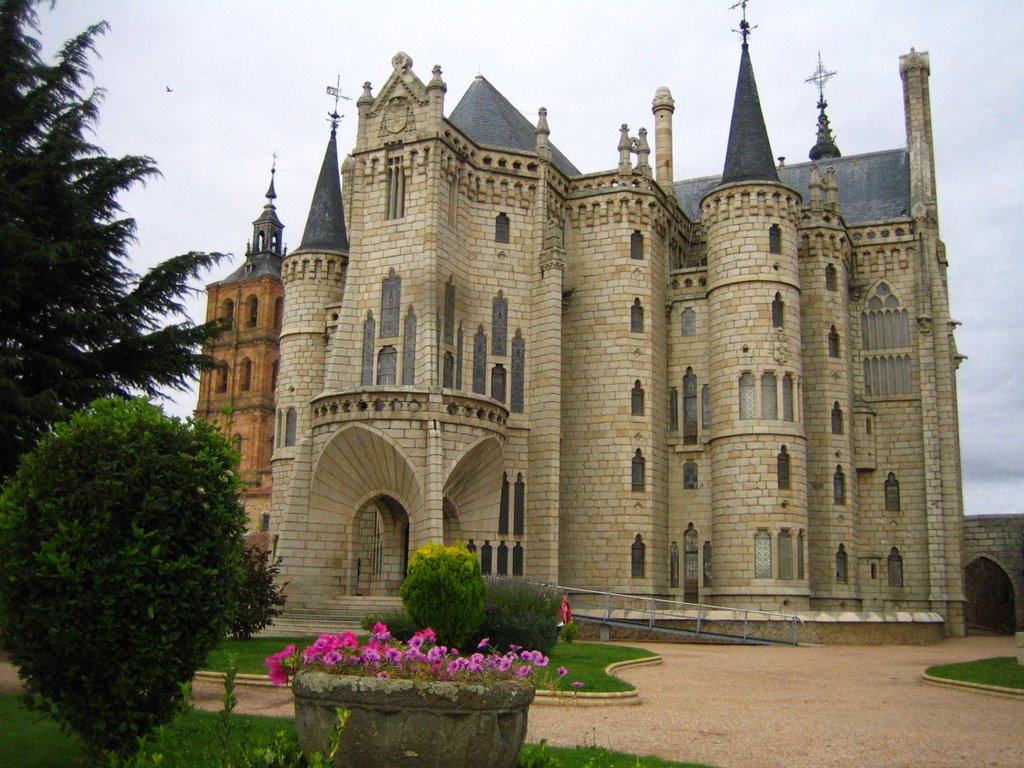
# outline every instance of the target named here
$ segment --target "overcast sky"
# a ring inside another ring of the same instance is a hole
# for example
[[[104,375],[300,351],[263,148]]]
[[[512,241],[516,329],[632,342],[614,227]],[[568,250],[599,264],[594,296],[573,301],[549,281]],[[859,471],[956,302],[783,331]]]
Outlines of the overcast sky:
[[[303,0],[60,0],[39,7],[46,54],[91,23],[107,20],[112,29],[98,41],[101,58],[93,63],[96,84],[107,91],[95,142],[110,155],[145,154],[155,158],[163,175],[120,200],[139,227],[134,263],[139,272],[170,256],[191,250],[234,252],[205,282],[223,278],[241,263],[253,220],[261,211],[275,151],[277,204],[288,244],[297,248],[329,131],[326,115],[334,105],[324,90],[340,76],[342,92],[356,99],[368,79],[376,93],[391,71],[391,57],[405,50],[424,83],[439,63],[448,88],[444,112],[450,113],[476,74],[481,73],[532,121],[539,106],[547,107],[552,140],[584,173],[614,168],[620,124],[654,129],[650,103],[658,86],[669,86],[675,99],[674,148],[676,179],[722,173],[739,56],[738,11],[729,0],[649,0],[639,3],[520,0],[516,3]],[[803,163],[815,139],[817,92],[805,82],[821,57],[837,75],[825,88],[835,139],[844,156],[906,146],[898,57],[913,48],[931,53],[931,89],[941,233],[948,249],[950,294],[959,350],[968,356],[958,376],[965,501],[967,514],[1024,512],[1024,402],[1019,343],[1024,336],[1021,186],[1024,181],[1024,103],[1022,99],[1024,3],[955,0],[751,0],[747,15],[752,24],[751,53],[773,153]],[[354,146],[355,103],[342,102],[339,150]],[[186,416],[195,406],[195,391],[174,396],[167,410]],[[200,322],[205,296],[193,301],[193,318]]]

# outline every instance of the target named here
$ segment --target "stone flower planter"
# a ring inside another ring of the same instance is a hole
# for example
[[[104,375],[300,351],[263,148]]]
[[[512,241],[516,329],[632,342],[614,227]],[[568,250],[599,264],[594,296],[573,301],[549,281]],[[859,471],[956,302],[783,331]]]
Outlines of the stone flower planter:
[[[350,710],[336,764],[336,768],[514,768],[526,735],[528,708],[534,697],[534,684],[521,680],[480,683],[426,681],[340,675],[304,669],[297,674],[293,683],[298,741],[305,752],[326,751],[337,720],[336,707]]]

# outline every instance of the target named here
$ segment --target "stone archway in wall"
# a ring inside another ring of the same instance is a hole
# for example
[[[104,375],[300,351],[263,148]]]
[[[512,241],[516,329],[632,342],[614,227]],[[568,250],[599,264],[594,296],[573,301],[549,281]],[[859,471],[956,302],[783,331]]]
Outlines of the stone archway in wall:
[[[968,630],[977,629],[1011,635],[1015,630],[1015,601],[1012,581],[1002,567],[990,558],[982,556],[974,559],[965,568],[964,586],[966,601],[965,611]]]
[[[408,557],[409,530],[425,515],[423,494],[414,463],[393,439],[372,427],[359,424],[344,427],[331,438],[316,463],[310,490],[308,529],[306,533],[321,561],[319,582],[313,585],[317,591],[331,594],[396,595],[405,573]],[[307,588],[305,584],[292,583],[292,590]]]
[[[464,451],[450,467],[444,487],[444,540],[447,545],[459,541],[479,548],[487,540],[497,547],[498,518],[504,461],[504,454],[500,441],[494,437],[487,437],[476,442]]]

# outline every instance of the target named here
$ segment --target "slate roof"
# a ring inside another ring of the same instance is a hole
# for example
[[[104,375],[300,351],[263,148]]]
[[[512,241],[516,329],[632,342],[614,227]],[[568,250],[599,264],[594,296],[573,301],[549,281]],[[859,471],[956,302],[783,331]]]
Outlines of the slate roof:
[[[777,181],[778,177],[764,121],[747,44],[743,43],[742,50],[722,183],[746,181]]]
[[[527,151],[531,152],[535,150],[536,137],[535,126],[520,112],[482,75],[478,75],[449,116],[449,120],[477,144],[499,148]],[[578,176],[582,173],[551,143],[552,159],[555,166],[567,176]]]
[[[222,280],[214,284],[224,285],[243,282],[265,276],[273,276],[280,277],[282,257],[273,253],[261,253],[247,258],[245,262],[238,269]],[[246,271],[247,264],[252,266],[251,271]]]
[[[831,159],[826,163],[819,163],[819,170],[823,171],[828,167],[835,167],[839,201],[844,219],[848,225],[905,217],[910,213],[910,178],[909,155],[903,148]],[[723,181],[721,176],[708,176],[675,182],[674,189],[680,206],[693,221],[700,218],[700,200]],[[809,179],[812,162],[785,166],[780,172],[780,181],[801,193],[805,203],[809,200]]]
[[[318,251],[337,251],[348,254],[349,248],[341,191],[336,136],[336,131],[333,126],[314,193],[299,249]]]

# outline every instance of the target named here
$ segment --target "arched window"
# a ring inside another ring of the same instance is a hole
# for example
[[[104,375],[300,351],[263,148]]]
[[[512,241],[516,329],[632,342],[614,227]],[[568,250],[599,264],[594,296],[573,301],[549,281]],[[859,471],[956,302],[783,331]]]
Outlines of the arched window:
[[[669,387],[669,432],[677,432],[679,428],[679,390],[675,387]]]
[[[880,282],[867,300],[866,307],[861,316],[862,345],[865,352],[877,350],[902,350],[903,354],[865,354],[863,358],[865,394],[871,396],[883,396],[912,393],[912,364],[909,352],[912,345],[908,312],[903,308],[887,283]]]
[[[468,551],[474,554],[476,554],[478,550],[474,540],[470,539],[466,546]]]
[[[386,166],[386,219],[391,220],[404,217],[405,197],[405,179],[403,167],[403,159],[400,153],[387,157]]]
[[[787,490],[790,488],[790,457],[787,447],[783,445],[777,457],[777,485],[778,489]]]
[[[252,383],[253,364],[250,358],[244,358],[241,364],[241,376],[240,387],[241,391],[246,392],[251,389]]]
[[[444,288],[444,312],[443,329],[444,343],[449,344],[454,343],[455,314],[456,304],[456,298],[455,287],[452,276],[450,277]]]
[[[901,507],[900,492],[899,483],[894,472],[889,472],[884,484],[885,494],[885,507],[886,511],[900,511]]]
[[[631,547],[631,578],[644,578],[645,566],[645,553],[646,545],[643,543],[641,534],[637,534]]]
[[[274,328],[279,331],[281,330],[283,322],[284,301],[283,297],[278,297],[275,299],[274,320]]]
[[[513,510],[513,533],[517,536],[522,536],[525,532],[525,483],[522,473],[518,473],[514,487]]]
[[[697,392],[698,388],[697,379],[692,369],[688,367],[683,380],[683,430],[684,444],[696,444],[698,432]]]
[[[832,325],[828,336],[828,356],[831,358],[837,358],[840,356],[839,347],[840,338],[835,325]]]
[[[486,334],[482,325],[480,325],[474,337],[473,350],[473,376],[472,389],[474,393],[481,394],[486,394],[487,350],[487,339]]]
[[[361,374],[361,385],[366,386],[372,385],[373,381],[373,369],[375,353],[375,335],[376,323],[372,313],[368,311],[363,328]]]
[[[488,539],[485,541],[480,550],[481,560],[481,573],[484,575],[490,575],[492,572],[492,547]]]
[[[769,252],[772,254],[781,254],[782,250],[781,241],[781,228],[776,224],[772,224],[769,229]]]
[[[506,396],[506,370],[502,364],[497,364],[492,368],[491,375],[491,397],[500,402],[505,402]]]
[[[502,243],[509,243],[510,233],[510,221],[508,216],[503,212],[498,214],[495,220],[495,242]]]
[[[295,408],[288,408],[286,412],[285,423],[285,439],[284,444],[286,447],[295,445],[296,441],[297,423],[297,414]]]
[[[782,299],[781,294],[777,292],[771,305],[772,319],[772,327],[779,328],[783,327],[784,317],[784,303]]]
[[[683,310],[681,317],[681,330],[683,336],[691,336],[696,335],[697,329],[697,322],[696,313],[692,308],[688,307]]]
[[[452,388],[454,385],[454,378],[455,360],[454,355],[450,352],[446,351],[443,356],[442,386],[446,388]]]
[[[673,541],[670,546],[670,588],[678,588],[679,584],[679,548],[677,542]]]
[[[843,434],[844,429],[843,420],[843,413],[838,401],[835,401],[831,412],[831,430],[832,434]]]
[[[712,550],[710,541],[705,541],[702,548],[703,570],[703,586],[708,587],[712,587]]]
[[[784,528],[779,531],[778,538],[779,572],[778,578],[782,579],[793,579],[792,556],[792,541],[790,529]]]
[[[525,343],[521,329],[517,329],[512,342],[511,369],[511,388],[510,407],[512,412],[521,413],[524,409],[525,369]]]
[[[499,535],[507,535],[509,531],[510,495],[510,485],[508,481],[507,473],[503,473],[500,495],[498,529]]]
[[[835,267],[831,264],[827,264],[825,268],[825,282],[826,290],[833,291],[837,291],[837,272]]]
[[[645,467],[646,461],[641,450],[637,449],[632,459],[631,480],[631,487],[633,491],[643,491],[645,488]]]
[[[772,420],[777,419],[777,380],[774,373],[768,372],[762,375],[761,382],[761,401],[762,419],[767,419]]]
[[[755,408],[754,380],[752,373],[746,372],[741,375],[739,381],[739,419],[750,419],[754,418]]]
[[[755,535],[754,544],[754,578],[765,579],[772,577],[772,541],[771,536],[766,529],[759,529]]]
[[[460,391],[463,387],[462,374],[463,374],[464,346],[464,332],[461,322],[458,328],[456,339],[455,374],[455,379],[454,388]]]
[[[259,299],[255,296],[250,296],[247,300],[246,327],[251,328],[256,327],[258,322],[259,304]]]
[[[783,376],[782,389],[783,419],[790,422],[794,421],[794,407],[793,384],[793,379],[792,375],[787,373]]]
[[[508,548],[506,542],[502,541],[499,545],[497,555],[497,575],[504,576],[508,575]]]
[[[903,587],[904,583],[903,570],[903,560],[898,548],[894,546],[891,550],[887,560],[888,568],[888,582],[890,587]]]
[[[402,385],[415,385],[416,349],[416,339],[417,319],[413,309],[410,305],[404,323],[402,373]]]
[[[835,556],[835,570],[837,583],[847,583],[848,577],[848,563],[846,550],[844,544],[839,544]]]
[[[513,550],[512,557],[512,576],[523,576],[524,550],[521,542],[517,542]]]
[[[632,259],[640,260],[644,258],[644,239],[642,233],[639,231],[633,231],[631,235],[630,250],[630,254]]]
[[[630,329],[632,333],[642,333],[644,329],[644,311],[640,299],[636,298],[631,308],[630,317]]]
[[[702,411],[702,428],[706,431],[710,429],[712,425],[711,398],[709,384],[704,384],[701,389]]]
[[[698,464],[694,461],[688,461],[684,464],[683,477],[683,486],[684,490],[696,490],[699,486],[699,475]]]
[[[397,349],[393,346],[388,345],[381,348],[380,352],[378,353],[376,381],[377,385],[393,385],[396,383],[397,361]]]
[[[508,303],[500,290],[492,301],[492,353],[496,356],[503,356],[507,354]]]
[[[833,499],[835,504],[840,505],[845,504],[845,475],[840,465],[837,465],[833,477]]]
[[[397,337],[399,332],[399,322],[401,298],[401,278],[397,276],[393,268],[389,270],[388,277],[382,282],[381,299],[381,325],[380,330],[381,338],[388,338]]]
[[[226,366],[218,368],[216,376],[216,386],[215,388],[217,393],[226,393],[228,388],[228,371]]]
[[[634,386],[631,391],[631,415],[636,416],[644,416],[644,392],[639,379],[635,381]]]
[[[235,309],[234,300],[228,299],[223,302],[221,316],[226,322],[228,328],[232,327],[234,318],[234,311]]]
[[[684,534],[684,599],[696,601],[697,596],[698,570],[698,548],[697,544],[698,532],[690,522]]]
[[[805,543],[804,531],[802,530],[798,532],[797,541],[797,579],[801,580],[805,579],[804,551]]]

